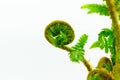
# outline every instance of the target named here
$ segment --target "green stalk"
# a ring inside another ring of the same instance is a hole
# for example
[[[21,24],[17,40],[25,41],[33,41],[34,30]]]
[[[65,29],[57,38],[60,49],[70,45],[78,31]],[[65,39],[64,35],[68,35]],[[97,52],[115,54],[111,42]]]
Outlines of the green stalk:
[[[115,43],[115,47],[116,57],[115,55],[116,58],[115,65],[113,69],[113,72],[114,80],[120,80],[120,28],[119,19],[119,15],[116,10],[116,8],[115,1],[117,0],[106,0],[107,5],[109,10],[112,21],[112,26],[114,27],[114,31]]]
[[[92,67],[89,62],[85,59],[82,61],[83,63],[86,67],[88,71],[92,71]]]

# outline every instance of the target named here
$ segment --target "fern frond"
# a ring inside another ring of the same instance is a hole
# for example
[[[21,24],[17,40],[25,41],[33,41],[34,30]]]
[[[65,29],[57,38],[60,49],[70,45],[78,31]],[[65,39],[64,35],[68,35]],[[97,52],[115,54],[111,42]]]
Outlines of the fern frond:
[[[99,47],[99,45],[100,45],[98,41],[95,41],[90,47],[90,49]]]
[[[70,60],[73,62],[77,62],[78,63],[83,60],[84,60],[84,50],[80,49],[82,50],[74,50],[69,53]]]
[[[113,35],[113,31],[111,29],[106,28],[102,29],[102,30],[98,35],[98,40],[100,44],[100,46],[98,46],[102,49],[105,48],[105,52],[108,53],[108,48],[112,46],[113,44],[114,36]]]
[[[64,45],[70,44],[74,39],[75,34],[74,33],[73,29],[72,29],[71,25],[64,21],[60,20],[57,20],[53,21],[46,26],[44,35],[45,35],[46,40],[53,45],[53,46],[58,47],[60,48]]]
[[[94,13],[98,13],[100,15],[109,16],[109,14],[107,6],[104,4],[86,4],[81,7],[83,9],[88,9],[88,11],[89,9],[88,14]]]
[[[85,52],[83,48],[84,48],[84,46],[87,41],[88,37],[88,35],[84,34],[79,38],[79,39],[77,43],[72,47],[73,49],[69,54],[70,60],[73,62],[77,62],[78,63],[83,60],[84,60],[84,52]]]
[[[79,39],[77,43],[71,48],[73,48],[78,50],[83,49],[84,46],[87,41],[88,37],[88,35],[84,34],[79,38]]]
[[[97,47],[101,49],[104,49],[105,53],[106,53],[110,52],[111,54],[111,59],[114,64],[115,62],[115,53],[116,55],[114,45],[114,39],[113,30],[111,29],[106,28],[102,29],[102,30],[98,35],[98,41],[94,42],[90,48],[90,49],[94,48],[98,48]]]

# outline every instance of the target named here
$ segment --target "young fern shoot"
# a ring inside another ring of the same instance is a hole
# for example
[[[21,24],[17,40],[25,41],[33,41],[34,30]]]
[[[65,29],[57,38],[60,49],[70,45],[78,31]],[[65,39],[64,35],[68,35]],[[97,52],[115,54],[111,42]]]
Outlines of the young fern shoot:
[[[98,39],[91,45],[90,49],[97,48],[101,48],[99,49],[104,50],[105,53],[110,53],[110,58],[104,57],[101,58],[98,63],[97,67],[94,69],[93,70],[90,64],[84,56],[85,52],[84,46],[88,39],[88,35],[85,34],[81,35],[81,36],[78,41],[73,47],[67,45],[69,44],[74,40],[75,36],[74,31],[71,26],[71,25],[66,22],[61,20],[57,20],[53,21],[49,24],[47,26],[45,30],[45,37],[49,43],[58,48],[68,51],[69,52],[68,56],[69,55],[71,61],[74,62],[78,63],[83,62],[83,63],[86,67],[89,73],[88,72],[87,80],[120,80],[120,0],[103,0],[103,4],[95,4],[97,3],[90,4],[86,4],[81,7],[83,9],[89,9],[88,14],[96,13],[100,15],[101,16],[109,16],[112,21],[112,23],[111,28],[103,28],[101,32],[99,32],[98,37]]]
[[[67,51],[69,52],[69,56],[71,61],[73,62],[77,62],[78,63],[82,61],[87,68],[89,72],[90,70],[91,72],[92,68],[91,65],[89,63],[84,57],[84,51],[85,53],[84,46],[87,41],[88,37],[86,34],[84,34],[82,35],[79,40],[78,43],[74,44],[76,45],[71,47],[66,46],[71,43],[74,39],[75,35],[73,30],[71,26],[66,22],[61,20],[57,20],[53,21],[49,24],[47,26],[45,30],[45,37],[48,41],[50,43],[54,46]]]

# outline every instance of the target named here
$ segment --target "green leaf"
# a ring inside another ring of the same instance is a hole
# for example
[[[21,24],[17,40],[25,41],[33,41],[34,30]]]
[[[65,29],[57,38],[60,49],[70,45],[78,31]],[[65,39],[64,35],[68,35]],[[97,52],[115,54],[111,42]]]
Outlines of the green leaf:
[[[115,61],[115,54],[116,56],[115,49],[112,47],[108,48],[110,49],[111,55],[111,59],[114,65]]]
[[[103,28],[102,30],[98,35],[98,41],[100,44],[100,49],[106,48],[105,49],[105,53],[108,53],[109,49],[108,48],[113,45],[113,42],[114,38],[112,30],[107,28]]]
[[[99,47],[99,45],[100,45],[98,41],[96,41],[91,45],[90,49]]]
[[[77,49],[80,50],[78,49],[83,49],[85,45],[86,41],[87,43],[88,35],[84,34],[79,38],[78,42],[71,48]]]
[[[113,44],[114,39],[113,32],[112,30],[107,28],[103,28],[102,30],[98,35],[98,41],[94,42],[90,48],[94,48],[99,47],[101,49],[105,49],[105,53],[108,53],[109,51],[109,46],[110,48]]]
[[[99,32],[103,34],[101,35],[105,35],[103,36],[107,37],[112,34],[113,34],[112,30],[108,28],[103,28],[101,32]]]
[[[109,49],[107,42],[107,39],[105,39],[105,53],[108,53]]]
[[[49,35],[49,39],[54,46],[57,47],[58,45],[57,46],[57,42],[55,38],[56,37],[52,37],[54,36],[50,33],[51,34],[47,34]]]
[[[84,50],[80,49],[82,50],[74,50],[69,53],[70,60],[73,62],[77,62],[78,63],[83,60],[84,60]]]
[[[77,43],[71,48],[75,49],[69,53],[70,60],[73,62],[77,62],[78,63],[83,60],[84,60],[84,49],[83,49],[85,45],[86,41],[87,43],[88,36],[85,34],[83,34],[79,39]]]
[[[98,38],[99,45],[100,49],[104,49],[105,45],[105,37],[100,34]]]
[[[106,53],[110,52],[111,54],[111,59],[114,65],[115,61],[115,57],[116,53],[115,52],[115,47],[114,49],[115,45],[114,46],[115,43],[114,38],[113,29],[111,28],[112,29],[105,28],[103,29],[102,30],[98,35],[98,41],[94,42],[91,47],[92,48],[100,47],[98,48],[103,49],[104,49],[105,53]]]
[[[113,33],[109,35],[111,36],[108,37],[107,45],[110,47],[112,47],[114,42],[114,38]]]
[[[61,31],[60,30],[60,35],[56,37],[58,44],[58,46],[63,46],[64,44],[64,43],[68,42],[68,39],[66,35]]]
[[[110,35],[112,32],[112,30],[107,28],[103,28],[101,32],[99,34],[100,38],[102,36],[106,37],[110,36]]]
[[[94,13],[98,13],[100,15],[109,16],[108,8],[107,8],[106,4],[86,4],[81,7],[83,9],[88,9],[88,11],[89,9],[88,14]]]

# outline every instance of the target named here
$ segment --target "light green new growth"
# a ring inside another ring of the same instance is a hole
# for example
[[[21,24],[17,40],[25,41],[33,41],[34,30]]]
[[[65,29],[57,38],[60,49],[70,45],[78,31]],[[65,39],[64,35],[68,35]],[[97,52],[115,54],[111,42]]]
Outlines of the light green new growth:
[[[108,8],[107,8],[106,4],[86,4],[81,7],[83,9],[88,9],[88,11],[89,9],[88,14],[94,13],[97,13],[101,15],[109,16]]]
[[[78,41],[74,46],[71,47],[78,50],[81,49],[83,49],[85,45],[86,42],[87,44],[88,36],[89,35],[83,34]]]
[[[85,34],[83,34],[75,45],[71,47],[74,49],[74,50],[69,53],[70,60],[73,62],[78,62],[79,64],[79,62],[84,60],[84,52],[85,52],[84,48],[86,41],[87,43],[88,36]]]

